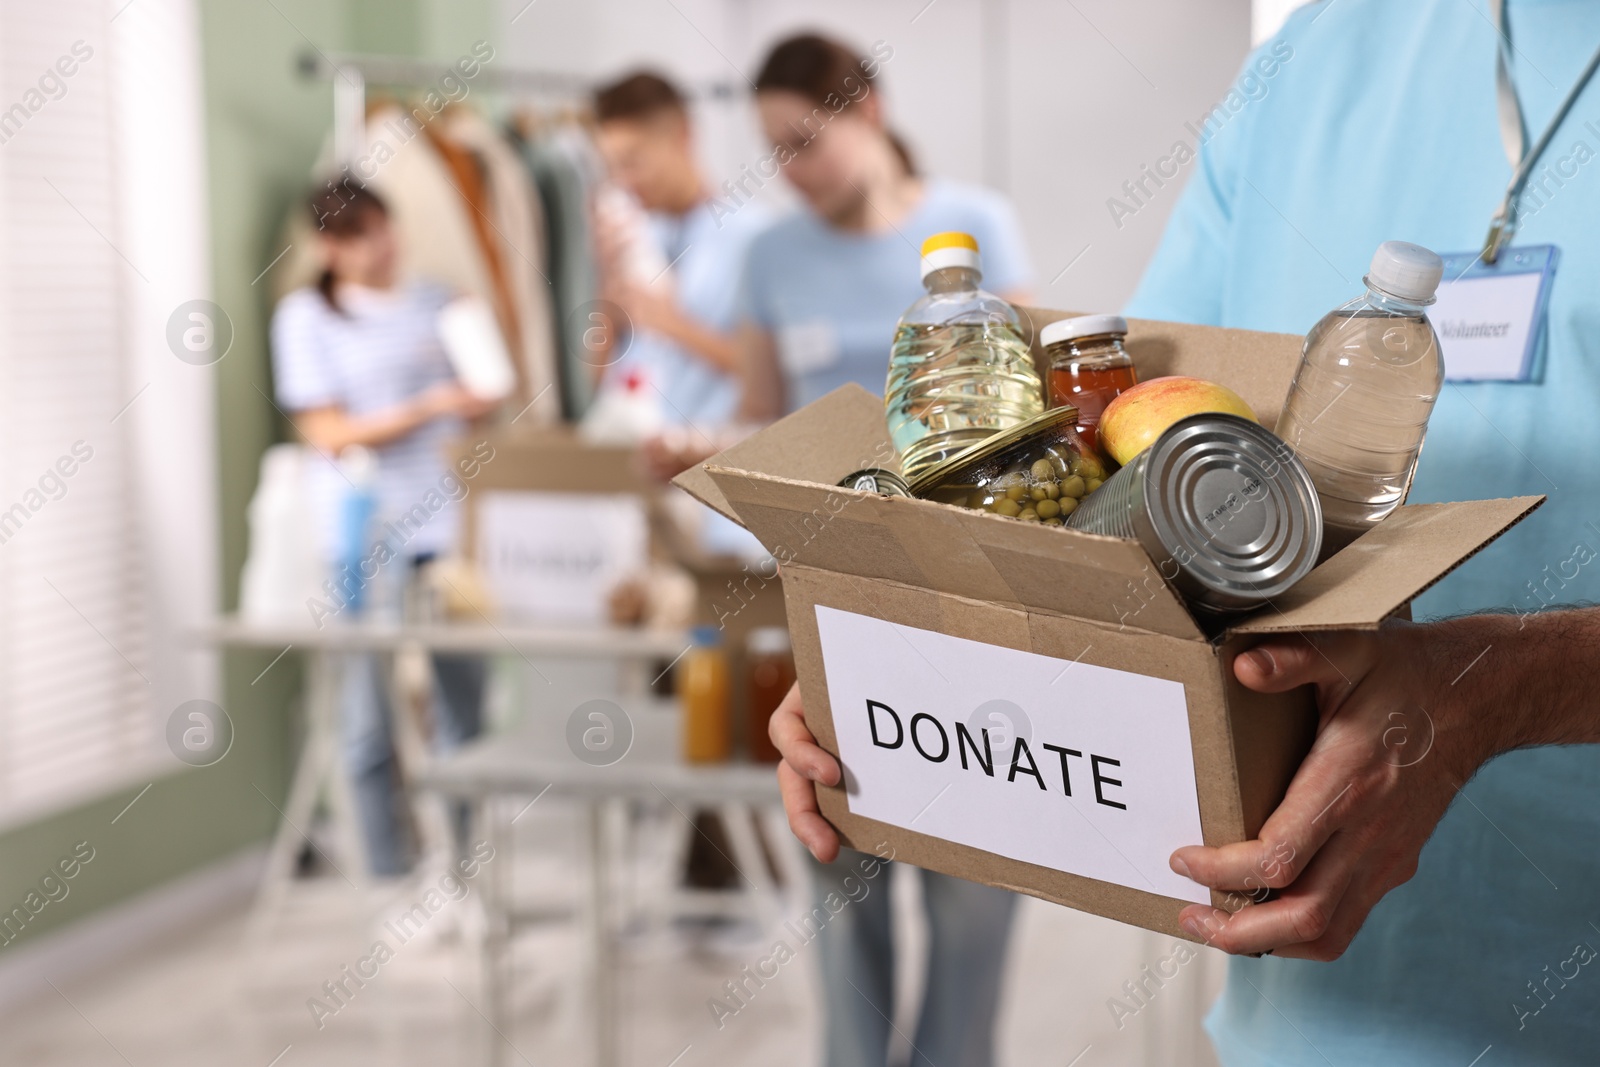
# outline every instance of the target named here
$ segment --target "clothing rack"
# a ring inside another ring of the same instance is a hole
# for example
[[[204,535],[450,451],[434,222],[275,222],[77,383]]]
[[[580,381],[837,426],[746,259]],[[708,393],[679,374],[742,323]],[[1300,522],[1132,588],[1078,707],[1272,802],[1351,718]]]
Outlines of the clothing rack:
[[[334,88],[334,135],[336,161],[344,165],[356,162],[363,142],[368,85],[395,88],[437,87],[446,75],[460,76],[450,63],[387,55],[329,53],[313,50],[302,53],[296,63],[300,75],[309,80],[329,80]],[[596,79],[575,73],[483,64],[471,80],[475,87],[521,96],[586,97],[599,83]],[[717,80],[690,87],[691,97],[721,102],[742,98],[744,89],[729,80]]]

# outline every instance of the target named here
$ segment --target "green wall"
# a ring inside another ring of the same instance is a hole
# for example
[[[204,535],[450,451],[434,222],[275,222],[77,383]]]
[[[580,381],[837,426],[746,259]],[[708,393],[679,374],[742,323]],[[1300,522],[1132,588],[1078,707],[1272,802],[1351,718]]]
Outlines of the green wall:
[[[276,243],[284,214],[305,192],[312,164],[331,123],[330,85],[300,79],[294,59],[313,46],[325,52],[377,52],[448,60],[467,53],[476,40],[494,40],[494,0],[276,0],[272,3],[200,0],[202,66],[209,176],[213,297],[233,319],[236,342],[217,370],[222,582],[226,608],[234,608],[247,540],[245,513],[263,449],[284,437],[281,419],[260,394],[272,394],[267,345],[267,279],[252,282],[282,249]],[[294,758],[294,703],[301,677],[293,652],[253,683],[276,653],[229,654],[224,661],[224,705],[235,725],[235,743],[218,765],[162,776],[124,813],[144,783],[0,834],[0,912],[10,912],[79,840],[91,843],[96,855],[70,882],[68,896],[44,907],[13,946],[268,838],[275,826]]]

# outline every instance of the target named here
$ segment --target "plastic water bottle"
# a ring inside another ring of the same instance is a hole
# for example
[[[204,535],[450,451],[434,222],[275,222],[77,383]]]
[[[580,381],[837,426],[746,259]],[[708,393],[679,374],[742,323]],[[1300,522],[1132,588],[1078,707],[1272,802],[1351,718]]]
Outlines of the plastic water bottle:
[[[585,442],[596,445],[629,446],[638,444],[663,430],[665,423],[660,393],[651,382],[648,374],[643,368],[633,367],[618,375],[613,375],[603,382],[594,400],[579,426],[579,435]]]
[[[922,282],[928,291],[901,316],[893,344],[885,392],[887,426],[908,480],[932,464],[1044,411],[1043,386],[1015,310],[1002,299],[979,288],[981,270],[977,240],[965,233],[947,232],[929,237],[922,246]]]
[[[243,617],[255,623],[305,623],[309,602],[326,597],[321,585],[326,571],[315,533],[317,525],[307,491],[305,446],[283,442],[269,447],[261,458],[259,481],[248,507],[249,551],[241,576],[239,612]]]
[[[1443,263],[1435,253],[1415,244],[1393,241],[1379,245],[1366,278],[1366,293],[1326,314],[1309,332],[1277,431],[1305,464],[1317,488],[1325,520],[1324,558],[1343,548],[1400,506],[1409,490],[1430,415],[1445,375],[1438,339],[1423,309],[1434,301]]]
[[[377,512],[377,458],[370,449],[359,445],[346,446],[337,460],[347,486],[339,503],[335,585],[344,591],[348,607],[354,612],[362,612],[373,600],[368,588],[373,576],[367,573],[372,567],[366,561],[373,552],[372,531]]]

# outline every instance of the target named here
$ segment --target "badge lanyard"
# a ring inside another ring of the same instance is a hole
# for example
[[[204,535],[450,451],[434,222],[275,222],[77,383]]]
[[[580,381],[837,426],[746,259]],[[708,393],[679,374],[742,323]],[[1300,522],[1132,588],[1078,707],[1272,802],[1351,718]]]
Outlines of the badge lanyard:
[[[1600,48],[1597,49],[1557,109],[1553,117],[1530,151],[1526,149],[1525,127],[1520,98],[1511,75],[1509,61],[1510,46],[1505,0],[1490,0],[1497,31],[1496,86],[1499,123],[1501,138],[1513,171],[1501,203],[1492,219],[1482,252],[1484,262],[1493,266],[1516,230],[1516,204],[1534,166],[1581,93],[1600,66]]]
[[[1496,87],[1499,130],[1512,173],[1480,251],[1469,251],[1445,256],[1445,273],[1429,315],[1439,335],[1449,382],[1533,382],[1543,377],[1536,369],[1544,338],[1549,292],[1559,260],[1559,251],[1553,244],[1513,247],[1519,201],[1534,167],[1600,64],[1598,48],[1533,146],[1529,150],[1521,103],[1511,73],[1511,46],[1504,0],[1490,0],[1497,32]]]

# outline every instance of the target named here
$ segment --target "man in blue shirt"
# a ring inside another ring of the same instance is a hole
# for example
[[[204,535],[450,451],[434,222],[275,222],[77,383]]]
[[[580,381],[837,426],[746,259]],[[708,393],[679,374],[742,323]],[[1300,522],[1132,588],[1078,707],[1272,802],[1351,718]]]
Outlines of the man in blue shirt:
[[[638,71],[596,93],[597,142],[613,180],[649,213],[642,219],[615,208],[603,193],[597,205],[598,239],[607,296],[625,310],[634,332],[624,353],[606,373],[613,384],[632,370],[642,371],[660,407],[664,424],[684,426],[710,436],[731,419],[738,401],[737,295],[750,242],[771,220],[763,206],[750,202],[737,211],[720,210],[711,185],[696,159],[687,103],[681,92],[660,75]]]
[[[1207,1023],[1226,1066],[1592,1064],[1600,1060],[1600,713],[1589,680],[1600,672],[1600,611],[1575,606],[1600,601],[1600,503],[1592,491],[1600,423],[1600,81],[1589,82],[1533,167],[1512,248],[1555,244],[1561,253],[1545,316],[1546,343],[1533,380],[1448,383],[1434,411],[1411,497],[1412,502],[1548,494],[1547,504],[1416,601],[1415,616],[1445,621],[1391,625],[1375,636],[1347,633],[1270,641],[1235,661],[1241,682],[1270,692],[1316,684],[1323,718],[1317,743],[1258,840],[1216,849],[1194,846],[1174,853],[1174,869],[1218,890],[1279,892],[1233,916],[1196,904],[1183,913],[1197,935],[1234,954],[1225,991]],[[1198,156],[1168,162],[1193,169],[1154,261],[1127,311],[1130,315],[1300,334],[1360,289],[1363,271],[1378,243],[1399,238],[1447,253],[1479,250],[1510,177],[1497,115],[1495,14],[1479,0],[1331,0],[1303,8],[1246,64],[1247,73],[1271,55],[1279,69],[1202,128]],[[1600,4],[1587,0],[1508,0],[1508,62],[1532,143],[1600,45]],[[797,691],[773,717],[772,736],[785,759],[778,772],[793,830],[812,851],[831,851],[837,837],[817,812],[812,782],[837,783],[840,768],[806,733]],[[1399,721],[1427,755],[1396,759],[1383,740]]]
[[[1271,952],[1271,958],[1237,958],[1209,1026],[1226,1065],[1581,1063],[1600,1062],[1600,779],[1600,715],[1585,683],[1600,663],[1600,617],[1560,607],[1600,601],[1600,503],[1592,492],[1600,419],[1600,83],[1588,83],[1534,165],[1513,247],[1553,244],[1560,249],[1536,380],[1448,383],[1433,414],[1411,502],[1547,493],[1548,504],[1416,602],[1418,619],[1480,611],[1513,612],[1320,640],[1274,642],[1236,668],[1245,684],[1272,691],[1315,682],[1325,718],[1317,745],[1257,843],[1179,850],[1173,868],[1220,889],[1282,888],[1278,898],[1232,917],[1197,906],[1185,912],[1199,934],[1232,953]],[[1302,8],[1252,60],[1293,51],[1265,93],[1211,126],[1159,250],[1128,310],[1129,315],[1298,333],[1360,289],[1363,267],[1381,240],[1406,239],[1446,253],[1478,250],[1510,175],[1497,117],[1495,20],[1486,0],[1335,0]],[[1509,66],[1532,143],[1600,44],[1600,3],[1509,0]],[[1431,753],[1411,767],[1387,760],[1380,740],[1397,710],[1433,736]]]

